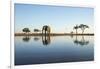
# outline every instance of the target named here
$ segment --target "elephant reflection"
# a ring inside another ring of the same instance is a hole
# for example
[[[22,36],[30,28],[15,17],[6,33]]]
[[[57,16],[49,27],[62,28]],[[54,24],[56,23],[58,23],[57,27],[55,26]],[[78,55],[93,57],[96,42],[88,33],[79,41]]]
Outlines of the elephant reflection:
[[[42,36],[42,41],[43,45],[49,45],[51,41],[50,38],[50,36],[48,36],[44,35],[46,36]]]
[[[30,38],[29,36],[24,36],[23,39],[24,42],[29,42]]]
[[[76,35],[76,40],[75,38],[74,43],[78,45],[78,44],[82,46],[85,45],[89,44],[89,41],[86,41],[84,38],[84,36],[82,36],[81,40],[78,40]]]
[[[43,45],[46,45],[50,44],[50,32],[51,30],[49,26],[45,25],[44,25],[42,29],[42,41]]]

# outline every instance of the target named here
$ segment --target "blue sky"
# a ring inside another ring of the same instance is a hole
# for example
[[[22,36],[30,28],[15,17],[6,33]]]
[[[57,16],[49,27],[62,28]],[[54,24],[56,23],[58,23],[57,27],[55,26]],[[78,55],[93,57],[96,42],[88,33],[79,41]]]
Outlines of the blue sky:
[[[42,5],[26,4],[17,4],[16,2],[14,11],[15,13],[15,30],[16,34],[18,32],[22,32],[22,29],[26,27],[30,28],[31,32],[35,32],[33,31],[36,27],[38,29],[42,29],[42,26],[47,25],[49,25],[51,28],[51,32],[65,33],[69,32],[73,30],[73,26],[77,25],[76,24],[80,25],[78,24],[85,24],[89,26],[90,28],[91,29],[86,29],[85,32],[89,32],[92,33],[93,31],[93,26],[94,28],[93,24],[94,10],[93,8],[88,8],[76,7],[60,6],[56,6]],[[80,32],[81,32],[80,28],[79,31]],[[74,31],[75,33],[75,30]]]

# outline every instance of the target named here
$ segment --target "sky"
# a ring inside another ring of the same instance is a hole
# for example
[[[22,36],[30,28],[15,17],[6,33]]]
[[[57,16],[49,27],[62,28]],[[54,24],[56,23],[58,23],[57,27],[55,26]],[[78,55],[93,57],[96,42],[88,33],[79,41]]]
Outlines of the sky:
[[[26,4],[20,4],[16,3],[14,6],[15,23],[15,33],[21,33],[23,28],[27,27],[28,28],[29,28],[31,32],[34,32],[34,29],[39,29],[41,30],[44,25],[47,25],[51,27],[51,32],[54,33],[54,32],[57,33],[68,33],[72,31],[75,32],[75,30],[73,30],[73,28],[77,23],[77,25],[84,24],[89,26],[89,29],[86,29],[85,32],[92,33],[94,32],[94,22],[93,24],[94,20],[93,21],[94,17],[93,19],[94,15],[94,9],[92,8],[86,7],[88,8],[84,7],[77,7],[61,6],[56,6],[46,5]],[[81,32],[81,29],[79,29],[78,32]]]

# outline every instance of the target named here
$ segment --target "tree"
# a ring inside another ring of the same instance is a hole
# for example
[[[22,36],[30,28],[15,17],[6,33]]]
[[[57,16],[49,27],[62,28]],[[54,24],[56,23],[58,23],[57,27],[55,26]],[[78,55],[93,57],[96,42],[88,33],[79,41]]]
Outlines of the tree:
[[[26,33],[29,33],[30,32],[29,28],[23,28],[22,31]]]
[[[76,35],[77,33],[77,29],[79,28],[78,25],[77,25],[72,28],[76,30]]]
[[[34,32],[40,32],[40,30],[38,29],[34,29]]]
[[[79,27],[82,31],[82,35],[83,34],[85,29],[88,28],[89,28],[89,26],[82,24],[80,24]]]

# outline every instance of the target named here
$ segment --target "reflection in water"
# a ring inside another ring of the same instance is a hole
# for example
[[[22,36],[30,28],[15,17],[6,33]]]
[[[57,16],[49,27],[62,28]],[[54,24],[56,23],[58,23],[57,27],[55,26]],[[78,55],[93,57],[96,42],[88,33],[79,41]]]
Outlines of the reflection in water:
[[[49,45],[51,41],[50,38],[50,36],[48,35],[43,35],[42,37],[42,41],[43,45]],[[29,42],[30,38],[29,36],[25,36],[21,39],[25,42]],[[40,38],[36,36],[34,36],[34,41],[38,41]]]
[[[40,38],[36,36],[34,37],[34,41],[38,41]]]
[[[78,45],[78,44],[82,46],[90,44],[89,43],[89,41],[86,41],[84,38],[84,36],[82,36],[81,40],[78,40],[76,35],[76,40],[75,38],[74,43]]]
[[[44,36],[36,36],[40,38],[40,40],[36,41],[34,39],[35,36],[27,36],[23,38],[23,36],[19,36],[17,37],[16,35],[15,40],[15,65],[20,65],[35,64],[51,63],[64,62],[69,62],[84,61],[90,61],[94,60],[94,44],[93,42],[94,36],[83,36],[85,37],[79,36],[76,37],[73,35],[73,38],[75,37],[75,39],[73,39],[69,37],[71,36],[46,36],[42,35]],[[83,47],[79,45],[84,45],[84,47]],[[72,41],[75,40],[75,43]],[[80,46],[75,45],[77,44]],[[89,42],[86,41],[89,40]]]
[[[29,42],[30,38],[29,36],[24,36],[23,39],[24,42]]]
[[[90,44],[89,43],[89,41],[87,40],[85,40],[84,36],[81,36],[81,40],[79,37],[79,40],[77,34],[75,40],[72,41],[77,45],[81,45],[82,46]],[[51,41],[51,40],[49,35],[42,35],[42,41],[43,45],[49,45]],[[24,36],[23,39],[24,42],[29,42],[30,38],[29,36]],[[34,41],[38,41],[40,38],[36,36],[34,36]],[[70,37],[73,38],[73,36]]]
[[[46,35],[43,35],[42,37],[42,41],[43,45],[49,45],[50,43],[50,36]]]
[[[73,38],[73,35],[70,35],[71,38]]]

